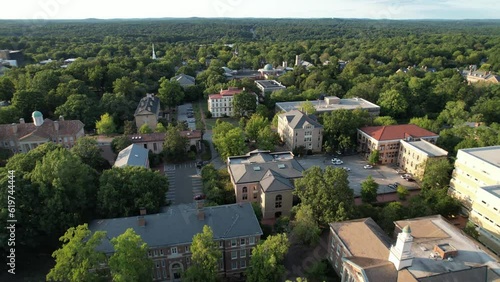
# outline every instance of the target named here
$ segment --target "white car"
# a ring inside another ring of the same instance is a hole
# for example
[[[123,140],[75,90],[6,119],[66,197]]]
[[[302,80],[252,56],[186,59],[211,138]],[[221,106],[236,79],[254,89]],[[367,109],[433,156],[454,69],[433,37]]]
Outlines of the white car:
[[[352,170],[348,167],[343,167],[343,169],[349,172],[350,171]]]
[[[334,163],[338,161],[340,161],[340,159],[336,158],[331,159],[331,162]]]
[[[366,169],[370,169],[374,167],[371,165],[366,165],[362,168]]]
[[[340,160],[336,160],[338,161],[332,163],[335,165],[342,165],[343,163],[344,162]]]

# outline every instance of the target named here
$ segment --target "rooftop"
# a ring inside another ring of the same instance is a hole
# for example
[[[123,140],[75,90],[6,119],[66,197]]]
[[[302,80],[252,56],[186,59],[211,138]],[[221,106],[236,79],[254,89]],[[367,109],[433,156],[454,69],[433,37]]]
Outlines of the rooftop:
[[[483,190],[487,192],[493,196],[497,198],[500,198],[500,185],[495,185],[493,186],[489,186],[481,187]]]
[[[353,110],[359,108],[368,110],[369,112],[374,111],[380,112],[380,108],[379,106],[364,99],[360,98],[350,98],[348,99],[338,99],[339,103],[330,104],[324,100],[312,100],[310,101],[315,108],[318,113],[322,113],[342,109]],[[300,110],[301,104],[306,101],[294,101],[290,102],[282,102],[276,103],[276,107],[280,110],[287,112],[293,110]]]
[[[500,167],[500,146],[492,146],[488,147],[484,147],[476,148],[464,149],[458,150],[475,157],[481,160],[489,163],[497,167]]]
[[[274,88],[285,89],[286,87],[280,83],[275,80],[256,80],[255,83],[265,89],[270,89]]]
[[[84,125],[81,121],[77,120],[58,120],[59,130],[56,130],[54,123],[56,123],[48,118],[44,120],[42,125],[37,127],[32,123],[0,124],[0,139],[6,139],[7,137],[16,136],[18,140],[26,138],[30,136],[36,136],[50,140],[59,136],[67,136],[76,135],[79,131],[83,129]],[[17,133],[14,133],[14,128],[17,128]]]
[[[148,155],[149,151],[141,146],[136,144],[132,144],[127,147],[121,151],[119,153],[114,164],[115,167],[136,166],[147,167]]]
[[[213,94],[209,95],[209,99],[220,99],[224,97],[231,96],[235,96],[233,95],[238,94],[245,90],[244,89],[240,89],[236,87],[230,87],[226,90],[222,90],[217,94]]]
[[[404,226],[409,225],[412,231],[411,234],[414,239],[411,251],[414,257],[412,265],[408,269],[414,277],[421,278],[451,272],[455,272],[486,265],[500,276],[500,265],[497,258],[490,255],[479,248],[476,242],[464,235],[462,232],[439,215],[431,216],[399,221],[395,221],[396,230],[401,230]],[[434,254],[433,248],[437,245],[443,248],[453,249],[458,251],[457,255],[450,260],[444,260]]]
[[[434,157],[447,156],[448,152],[433,144],[424,140],[414,141],[406,142],[408,141],[401,140],[402,143],[414,147],[414,148],[423,152],[429,156]]]
[[[189,244],[192,240],[193,236],[202,232],[204,224],[210,226],[213,232],[215,240],[220,240],[254,235],[258,236],[263,234],[253,209],[250,203],[235,204],[207,207],[201,209],[204,213],[203,219],[198,218],[198,210],[196,204],[173,205],[166,208],[163,212],[144,216],[145,226],[139,226],[138,221],[138,217],[130,217],[95,220],[89,224],[89,229],[94,232],[97,231],[107,231],[106,239],[116,237],[123,233],[127,228],[132,228],[147,243],[149,247],[166,246],[185,244]],[[113,252],[113,248],[107,239],[99,248],[102,252]]]
[[[404,124],[400,125],[378,126],[363,127],[359,130],[379,141],[394,140],[398,140],[405,139],[409,137],[417,138],[426,137],[437,137],[437,134],[412,124]]]
[[[298,110],[293,110],[279,115],[281,119],[282,117],[286,118],[287,122],[290,127],[294,129],[303,128],[304,124],[307,123],[317,128],[323,128],[323,126],[314,119],[309,116]]]
[[[139,103],[137,107],[134,115],[141,115],[156,114],[160,109],[159,110],[160,104],[160,99],[152,94],[147,93],[147,96],[142,98]]]

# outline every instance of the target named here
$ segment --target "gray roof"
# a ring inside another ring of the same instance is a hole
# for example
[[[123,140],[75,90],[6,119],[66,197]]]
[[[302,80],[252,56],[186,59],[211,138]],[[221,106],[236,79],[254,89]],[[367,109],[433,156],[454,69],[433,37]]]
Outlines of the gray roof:
[[[298,110],[293,110],[279,115],[281,117],[285,116],[287,120],[289,126],[294,129],[298,129],[303,128],[303,127],[306,122],[310,124],[316,128],[323,128],[323,126],[314,119],[311,117]]]
[[[491,146],[487,147],[481,147],[466,149],[461,149],[458,151],[462,151],[481,160],[489,163],[494,166],[499,167],[500,167],[500,146]]]
[[[156,214],[146,215],[144,217],[146,223],[145,226],[138,226],[138,217],[130,217],[95,220],[90,223],[89,228],[92,232],[99,231],[106,231],[108,240],[104,241],[98,249],[99,250],[109,253],[114,251],[108,239],[119,236],[127,230],[125,229],[132,228],[147,243],[149,247],[166,246],[170,246],[182,244],[189,244],[192,240],[193,236],[202,232],[204,224],[210,226],[213,232],[215,240],[220,240],[254,235],[258,236],[263,234],[253,209],[250,203],[241,203],[237,204],[207,207],[202,208],[205,215],[203,219],[199,219],[196,204],[192,204],[176,205],[168,207],[164,212]]]
[[[407,144],[423,152],[429,156],[432,157],[436,157],[447,156],[448,152],[433,144],[424,140],[414,141],[409,142],[402,140],[399,142]]]
[[[136,166],[147,167],[148,155],[149,151],[141,146],[136,144],[133,144],[120,151],[115,162],[114,166],[117,167],[132,166]]]
[[[134,116],[139,115],[143,115],[156,114],[159,110],[160,102],[159,98],[150,94],[147,94],[147,96],[142,98],[139,103],[136,109]]]
[[[282,176],[278,173],[272,170],[268,170],[260,182],[262,188],[264,192],[274,192],[288,190],[292,190],[295,188],[290,180],[291,179],[286,178]]]
[[[243,183],[259,182],[265,175],[268,170],[272,170],[279,173],[282,177],[290,179],[302,177],[302,173],[304,169],[297,160],[293,159],[284,160],[274,161],[262,163],[249,163],[229,164],[229,170],[234,182],[238,184]]]
[[[170,79],[172,81],[176,81],[182,86],[190,85],[194,85],[195,83],[195,78],[191,76],[184,74],[180,74],[176,76],[175,76]]]

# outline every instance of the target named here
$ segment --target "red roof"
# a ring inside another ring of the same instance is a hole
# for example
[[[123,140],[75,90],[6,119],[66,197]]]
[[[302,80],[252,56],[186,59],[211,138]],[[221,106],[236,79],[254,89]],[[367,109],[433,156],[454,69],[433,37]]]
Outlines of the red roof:
[[[408,137],[413,137],[417,138],[438,136],[437,134],[417,126],[412,124],[405,124],[401,125],[377,126],[364,127],[360,129],[362,131],[375,139],[379,141],[390,140],[404,139]]]
[[[226,90],[221,90],[220,93],[216,94],[209,95],[209,98],[212,99],[220,99],[224,97],[225,96],[233,96],[233,95],[241,93],[243,90],[236,87],[230,87]]]

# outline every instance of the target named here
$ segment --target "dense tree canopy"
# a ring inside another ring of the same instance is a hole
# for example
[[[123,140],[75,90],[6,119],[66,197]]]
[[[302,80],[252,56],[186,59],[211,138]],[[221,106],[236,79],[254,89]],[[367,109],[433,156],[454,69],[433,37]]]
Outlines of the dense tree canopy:
[[[278,234],[273,236],[269,236],[265,241],[254,248],[252,252],[250,263],[250,267],[247,271],[247,281],[251,282],[270,281],[282,281],[285,272],[285,268],[282,264],[285,256],[288,252],[289,244],[288,238],[286,234]]]
[[[218,243],[214,241],[212,229],[209,226],[205,225],[202,232],[194,235],[190,249],[192,253],[191,260],[192,264],[188,268],[183,277],[183,280],[194,282],[214,282],[218,280],[219,265],[219,261],[222,254],[219,248]]]

